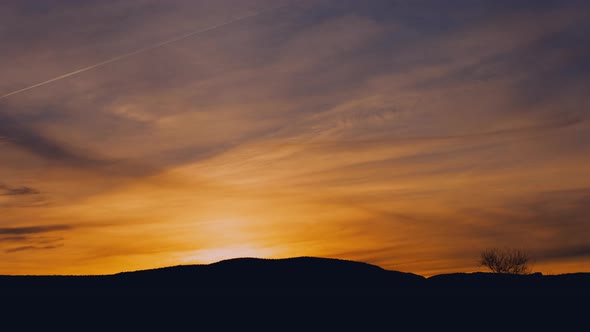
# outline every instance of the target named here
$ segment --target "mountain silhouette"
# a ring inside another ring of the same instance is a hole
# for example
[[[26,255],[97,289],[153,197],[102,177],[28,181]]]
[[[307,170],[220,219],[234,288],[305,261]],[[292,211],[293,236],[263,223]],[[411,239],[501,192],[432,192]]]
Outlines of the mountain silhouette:
[[[417,274],[387,270],[375,265],[361,262],[337,259],[312,257],[295,257],[282,259],[236,258],[203,265],[183,265],[94,276],[0,276],[0,290],[3,295],[46,295],[69,296],[102,295],[197,295],[201,296],[232,295],[328,295],[435,296],[557,295],[575,296],[590,295],[590,273],[580,273],[545,276],[539,273],[527,275],[517,275],[486,273],[465,273],[443,274],[426,278]]]

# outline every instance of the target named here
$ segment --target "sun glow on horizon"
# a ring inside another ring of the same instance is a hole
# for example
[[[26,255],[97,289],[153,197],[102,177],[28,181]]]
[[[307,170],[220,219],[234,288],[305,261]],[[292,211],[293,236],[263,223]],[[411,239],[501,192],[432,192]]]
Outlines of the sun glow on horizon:
[[[215,248],[201,249],[182,254],[182,258],[179,260],[184,264],[209,264],[218,262],[224,260],[238,258],[276,258],[277,250],[270,248],[257,247],[253,245],[243,244],[244,245],[239,245]]]

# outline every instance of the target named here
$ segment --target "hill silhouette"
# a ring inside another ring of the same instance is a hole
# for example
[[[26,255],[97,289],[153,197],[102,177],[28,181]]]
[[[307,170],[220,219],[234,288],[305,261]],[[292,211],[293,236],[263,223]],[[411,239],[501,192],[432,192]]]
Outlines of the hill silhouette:
[[[311,257],[296,257],[282,259],[236,258],[203,265],[183,265],[94,276],[0,276],[0,290],[3,295],[33,296],[42,295],[68,296],[105,295],[195,295],[199,296],[234,295],[365,295],[388,296],[468,296],[533,295],[582,296],[590,295],[590,273],[579,273],[545,276],[539,273],[528,275],[517,275],[486,273],[465,273],[443,274],[426,278],[417,274],[388,270],[367,263],[338,259]]]

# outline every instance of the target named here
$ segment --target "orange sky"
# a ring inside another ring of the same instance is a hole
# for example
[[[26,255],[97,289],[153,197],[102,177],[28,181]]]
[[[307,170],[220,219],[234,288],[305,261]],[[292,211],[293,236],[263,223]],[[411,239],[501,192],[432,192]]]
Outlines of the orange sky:
[[[578,1],[458,1],[454,3],[371,0],[367,1],[171,0],[52,2],[10,0],[1,13],[0,96],[138,50],[263,9],[265,13],[0,99],[0,274],[99,274],[183,264],[206,263],[237,257],[320,256],[364,261],[390,269],[428,275],[450,272],[485,271],[476,264],[481,250],[492,246],[528,249],[535,261],[534,270],[549,274],[590,271],[590,124],[588,117],[590,72],[589,5]]]

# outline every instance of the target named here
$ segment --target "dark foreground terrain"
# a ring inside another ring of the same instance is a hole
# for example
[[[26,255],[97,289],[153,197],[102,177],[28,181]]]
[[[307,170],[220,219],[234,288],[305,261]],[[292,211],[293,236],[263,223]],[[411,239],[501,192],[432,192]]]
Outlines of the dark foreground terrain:
[[[539,273],[528,275],[514,275],[483,273],[469,273],[443,274],[427,278],[415,274],[386,270],[374,265],[358,262],[334,259],[306,257],[283,259],[266,259],[244,258],[227,260],[207,265],[186,265],[98,276],[0,276],[0,292],[5,296],[101,296],[142,295],[217,296],[250,295],[278,296],[289,295],[298,296],[323,295],[424,296],[590,296],[590,273],[578,273],[558,275],[543,275]]]

